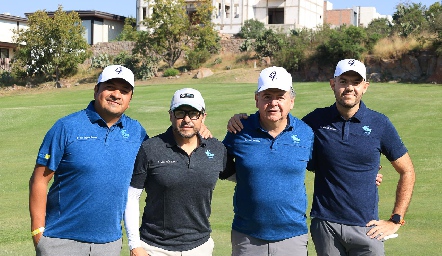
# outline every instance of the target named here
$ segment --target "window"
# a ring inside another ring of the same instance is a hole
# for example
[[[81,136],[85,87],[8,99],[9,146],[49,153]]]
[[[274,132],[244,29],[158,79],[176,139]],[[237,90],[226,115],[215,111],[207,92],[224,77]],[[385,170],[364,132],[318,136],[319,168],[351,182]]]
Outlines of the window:
[[[0,48],[0,58],[9,58],[9,49],[5,48]]]
[[[284,8],[269,8],[268,11],[268,24],[284,24]]]
[[[142,9],[142,20],[144,20],[147,16],[147,9],[148,8],[144,7]]]

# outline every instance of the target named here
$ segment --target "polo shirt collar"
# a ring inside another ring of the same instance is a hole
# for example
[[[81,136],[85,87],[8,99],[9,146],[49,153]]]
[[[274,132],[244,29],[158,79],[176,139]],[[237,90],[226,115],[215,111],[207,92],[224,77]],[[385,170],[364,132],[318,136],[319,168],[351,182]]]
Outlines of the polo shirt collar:
[[[167,147],[171,147],[178,146],[175,140],[173,132],[173,127],[171,126],[166,130],[165,135],[165,142]],[[207,143],[207,140],[205,139],[198,133],[197,136],[199,137],[200,141],[199,147],[205,147]]]
[[[256,114],[250,116],[249,118],[252,118],[252,122],[254,123],[254,127],[256,127],[256,129],[266,132],[267,132],[266,130],[262,128],[260,123],[259,120],[260,114],[259,116],[259,111],[258,111],[254,113]],[[284,131],[289,130],[294,130],[295,122],[294,117],[289,113],[287,117],[287,121],[288,121]]]
[[[364,117],[366,112],[367,112],[367,108],[363,101],[360,101],[360,105],[358,110],[353,117],[352,117],[349,119],[355,120],[362,121]],[[336,103],[335,102],[332,106],[332,116],[336,119],[343,119],[341,115],[337,109]]]
[[[98,123],[107,127],[107,125],[106,123],[96,111],[94,106],[95,100],[92,100],[87,107],[85,111],[86,111],[86,115],[87,115],[91,123]],[[118,121],[114,124],[115,126],[124,127],[125,114],[123,114]]]

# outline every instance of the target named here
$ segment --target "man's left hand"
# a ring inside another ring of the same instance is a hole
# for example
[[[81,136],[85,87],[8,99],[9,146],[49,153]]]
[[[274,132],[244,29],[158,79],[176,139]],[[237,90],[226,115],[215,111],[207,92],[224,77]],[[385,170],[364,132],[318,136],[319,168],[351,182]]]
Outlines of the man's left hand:
[[[383,220],[373,220],[366,224],[366,226],[373,226],[373,228],[366,234],[372,238],[376,238],[377,240],[381,240],[385,237],[392,234],[396,233],[396,231],[400,229],[401,224],[396,224],[391,221]]]

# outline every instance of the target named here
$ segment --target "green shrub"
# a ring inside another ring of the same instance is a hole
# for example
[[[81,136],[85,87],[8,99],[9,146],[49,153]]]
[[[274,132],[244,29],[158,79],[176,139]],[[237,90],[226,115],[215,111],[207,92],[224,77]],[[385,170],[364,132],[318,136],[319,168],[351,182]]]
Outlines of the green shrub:
[[[103,69],[111,64],[111,62],[110,58],[108,54],[100,54],[97,56],[93,56],[91,60],[91,66],[94,68],[101,68]]]
[[[12,85],[14,79],[11,73],[12,72],[6,71],[0,71],[0,86],[7,86]]]
[[[143,58],[138,54],[129,54],[125,52],[122,52],[114,58],[114,64],[118,64],[123,65],[128,68],[132,70],[134,74],[136,79],[145,80],[149,79],[155,76],[155,74],[158,70],[159,62],[159,58],[154,55],[149,55]]]
[[[240,32],[236,35],[242,38],[247,39],[245,38],[255,39],[262,35],[266,29],[265,28],[265,24],[255,19],[245,20],[243,27],[242,25]]]
[[[174,68],[169,68],[165,70],[163,76],[165,77],[176,76],[181,73],[178,71],[180,70],[178,70]]]
[[[189,52],[186,57],[187,63],[187,64],[190,68],[190,69],[194,70],[199,68],[209,59],[211,55],[209,51],[205,49],[197,49]]]

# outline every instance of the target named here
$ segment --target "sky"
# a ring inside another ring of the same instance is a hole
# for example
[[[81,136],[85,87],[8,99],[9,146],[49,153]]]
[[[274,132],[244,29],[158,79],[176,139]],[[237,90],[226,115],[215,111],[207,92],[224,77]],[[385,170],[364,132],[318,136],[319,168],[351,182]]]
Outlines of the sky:
[[[53,11],[57,10],[59,4],[62,5],[64,10],[92,10],[101,11],[128,17],[129,16],[135,17],[136,9],[136,0],[0,0],[0,14],[7,13],[16,16],[25,17],[24,13],[31,13],[40,10]],[[354,6],[369,7],[375,7],[378,13],[382,15],[393,15],[396,9],[396,5],[402,2],[407,2],[407,0],[373,0],[369,1],[363,0],[329,0],[333,5],[333,9],[339,9],[350,8]],[[419,2],[428,7],[438,1],[434,0],[408,0],[409,2],[418,3]]]

